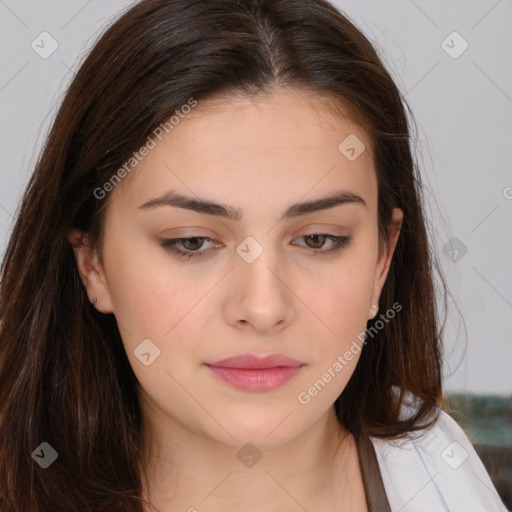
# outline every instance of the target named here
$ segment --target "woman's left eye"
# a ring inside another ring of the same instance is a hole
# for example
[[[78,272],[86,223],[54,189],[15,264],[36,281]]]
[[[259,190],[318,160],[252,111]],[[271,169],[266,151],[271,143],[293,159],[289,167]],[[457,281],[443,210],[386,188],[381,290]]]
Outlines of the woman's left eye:
[[[300,237],[307,240],[315,245],[320,242],[320,246],[323,247],[326,240],[330,240],[332,244],[331,248],[326,250],[320,250],[316,247],[312,248],[315,255],[318,253],[326,254],[330,254],[338,252],[350,245],[352,238],[351,236],[337,236],[329,234],[313,234]]]
[[[182,257],[186,257],[190,258],[195,257],[202,256],[210,250],[199,251],[203,246],[205,241],[214,242],[210,237],[193,236],[195,237],[168,239],[162,240],[162,246]],[[351,236],[337,236],[329,234],[312,234],[299,237],[313,243],[317,247],[310,247],[315,255],[319,253],[326,255],[338,252],[350,245],[352,238]],[[326,240],[332,241],[332,247],[326,250],[323,249]],[[180,244],[185,250],[179,248]]]

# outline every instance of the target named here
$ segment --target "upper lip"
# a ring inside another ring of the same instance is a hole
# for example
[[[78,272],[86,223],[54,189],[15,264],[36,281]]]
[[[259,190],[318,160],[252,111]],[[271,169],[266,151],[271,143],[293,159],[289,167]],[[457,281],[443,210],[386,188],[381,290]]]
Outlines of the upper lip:
[[[207,365],[217,367],[232,368],[255,369],[265,369],[274,368],[279,366],[284,367],[297,367],[306,364],[300,361],[281,354],[271,354],[263,357],[248,353],[234,356],[211,363],[206,363]]]

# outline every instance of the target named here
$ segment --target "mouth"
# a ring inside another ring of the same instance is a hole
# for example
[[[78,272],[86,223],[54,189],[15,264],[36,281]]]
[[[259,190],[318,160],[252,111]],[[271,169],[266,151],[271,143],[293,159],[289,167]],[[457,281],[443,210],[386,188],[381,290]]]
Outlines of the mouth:
[[[240,389],[248,391],[269,391],[277,388],[283,385],[299,373],[305,363],[280,354],[274,354],[262,357],[251,354],[243,354],[211,363],[204,363],[209,370],[223,381]]]

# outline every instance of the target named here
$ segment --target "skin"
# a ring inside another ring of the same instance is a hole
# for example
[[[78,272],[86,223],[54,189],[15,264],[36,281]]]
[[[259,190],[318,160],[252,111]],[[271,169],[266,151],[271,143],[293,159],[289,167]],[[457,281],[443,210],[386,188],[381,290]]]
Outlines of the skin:
[[[370,140],[364,130],[348,119],[335,114],[323,98],[290,89],[274,89],[272,94],[253,100],[234,96],[200,102],[113,191],[106,214],[102,260],[80,231],[69,231],[80,275],[91,301],[98,298],[98,310],[116,316],[128,358],[141,385],[140,401],[147,438],[151,446],[146,492],[162,512],[174,510],[212,512],[223,510],[267,510],[367,510],[354,439],[336,420],[333,403],[344,389],[359,359],[357,354],[307,405],[297,400],[298,393],[309,389],[365,329],[368,318],[373,318],[397,242],[404,212],[395,208],[388,246],[379,255],[377,227],[377,183]],[[251,392],[236,389],[210,372],[203,364],[246,352],[262,355],[279,352],[307,363],[297,376],[273,391]],[[145,210],[137,207],[171,189],[184,195],[197,196],[242,209],[242,219],[231,220],[167,205]],[[360,195],[368,205],[346,204],[281,221],[281,213],[293,203],[324,197],[342,188]],[[182,258],[161,245],[160,239],[206,236],[214,241],[181,243],[180,249],[204,251],[202,258]],[[351,244],[335,254],[313,254],[314,249],[324,252],[334,245],[329,239],[307,240],[314,233],[353,236]],[[355,161],[349,161],[337,148],[349,134],[355,134],[367,147]],[[250,235],[264,249],[260,257],[248,264],[235,250]],[[147,337],[160,349],[160,356],[146,367],[133,352]],[[250,441],[263,457],[250,468],[241,462],[236,453]]]

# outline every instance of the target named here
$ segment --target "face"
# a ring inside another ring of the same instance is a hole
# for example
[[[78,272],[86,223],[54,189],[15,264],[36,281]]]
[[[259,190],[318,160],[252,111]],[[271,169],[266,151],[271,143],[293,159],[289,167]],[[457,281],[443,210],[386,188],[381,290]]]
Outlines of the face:
[[[352,360],[343,357],[365,329],[384,284],[398,233],[391,233],[389,250],[378,254],[377,185],[369,138],[361,128],[346,119],[333,115],[321,98],[288,90],[277,90],[270,96],[254,101],[233,98],[200,103],[163,138],[122,182],[115,187],[106,213],[102,262],[86,247],[74,250],[89,297],[98,299],[99,311],[115,314],[129,360],[140,383],[142,409],[149,417],[225,445],[239,447],[249,441],[262,449],[277,447],[300,435],[323,417],[345,387],[361,354],[354,350]],[[208,364],[246,353],[260,356],[279,354],[299,361],[284,369],[275,361],[266,364],[267,369],[213,369]],[[186,208],[154,200],[164,195],[185,196],[195,201]],[[316,203],[321,199],[345,194],[346,202]],[[194,209],[202,200],[222,205],[201,211]],[[401,210],[394,210],[395,222],[401,222]]]

